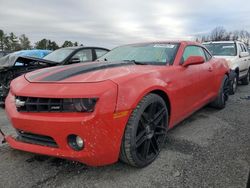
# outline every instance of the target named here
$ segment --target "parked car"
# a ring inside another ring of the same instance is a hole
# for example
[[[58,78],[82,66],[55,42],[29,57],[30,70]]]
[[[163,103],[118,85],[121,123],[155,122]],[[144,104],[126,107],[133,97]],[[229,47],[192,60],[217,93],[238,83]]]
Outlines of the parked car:
[[[231,76],[232,74],[230,81],[231,81],[230,88],[230,93],[233,94],[236,92],[238,81],[242,81],[242,84],[247,85],[249,84],[250,76],[250,56],[248,51],[244,43],[237,41],[214,41],[216,42],[211,42],[203,43],[215,57],[225,58],[228,62],[229,66],[232,71]]]
[[[30,51],[29,54],[26,50],[24,55],[24,51],[14,53],[4,57],[0,59],[0,105],[4,106],[4,101],[9,91],[9,86],[11,81],[15,78],[23,74],[34,70],[52,66],[60,65],[64,65],[83,62],[92,61],[96,60],[96,59],[109,51],[109,50],[105,48],[93,47],[84,47],[74,47],[62,48],[54,51],[48,54],[49,51]],[[40,58],[45,57],[42,59]]]
[[[9,52],[5,52],[3,57],[0,58],[0,106],[3,106],[4,104],[5,97],[7,96],[9,89],[9,84],[10,82],[13,78],[18,76],[20,74],[14,75],[13,76],[13,71],[17,71],[19,69],[23,69],[21,68],[23,64],[24,63],[16,61],[18,57],[23,56],[31,57],[42,58],[52,52],[51,50],[40,50],[34,49],[36,50],[23,50],[10,53]],[[9,66],[14,63],[15,63],[15,67],[10,71],[6,71],[9,70]]]
[[[9,54],[9,53],[13,53],[10,51],[0,51],[0,58],[5,56]]]
[[[34,49],[32,50],[22,50],[11,53],[11,55],[20,56],[25,56],[38,58],[42,58],[51,53],[53,51],[49,50]]]
[[[82,46],[78,47],[71,47],[63,48],[56,50],[52,53],[43,58],[46,60],[47,60],[55,62],[61,65],[65,65],[69,64],[85,62],[93,61],[102,56],[106,53],[110,51],[109,49],[98,47],[87,47]]]
[[[17,131],[18,137],[6,136],[6,140],[12,148],[40,154],[54,156],[79,161],[86,164],[94,166],[106,165],[116,162],[119,158],[126,163],[138,167],[144,167],[154,161],[162,149],[168,130],[197,110],[209,103],[214,107],[220,109],[224,108],[228,97],[228,79],[229,69],[226,60],[213,58],[211,54],[201,45],[196,42],[163,42],[134,44],[117,47],[100,58],[95,62],[87,64],[81,64],[48,68],[28,73],[13,80],[11,84],[11,90],[6,100],[6,112],[12,124]]]

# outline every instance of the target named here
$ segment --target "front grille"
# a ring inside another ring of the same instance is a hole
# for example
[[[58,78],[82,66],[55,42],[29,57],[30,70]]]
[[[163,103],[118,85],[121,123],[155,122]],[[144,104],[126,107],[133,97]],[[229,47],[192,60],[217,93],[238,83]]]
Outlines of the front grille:
[[[17,130],[17,133],[18,135],[16,139],[20,141],[29,143],[39,145],[53,147],[57,148],[58,146],[57,144],[52,137],[41,135],[30,133],[25,132],[20,130]]]
[[[75,111],[73,103],[71,99],[55,98],[46,98],[28,97],[16,96],[16,100],[18,100],[23,104],[19,106],[17,105],[16,104],[18,112],[70,112]]]

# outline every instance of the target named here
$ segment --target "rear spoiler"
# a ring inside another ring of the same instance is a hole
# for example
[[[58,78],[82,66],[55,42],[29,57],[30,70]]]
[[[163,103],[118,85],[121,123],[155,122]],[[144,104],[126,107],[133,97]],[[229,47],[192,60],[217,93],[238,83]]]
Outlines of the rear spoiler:
[[[0,140],[2,144],[6,142],[5,135],[0,128]],[[2,137],[4,138],[1,138]]]

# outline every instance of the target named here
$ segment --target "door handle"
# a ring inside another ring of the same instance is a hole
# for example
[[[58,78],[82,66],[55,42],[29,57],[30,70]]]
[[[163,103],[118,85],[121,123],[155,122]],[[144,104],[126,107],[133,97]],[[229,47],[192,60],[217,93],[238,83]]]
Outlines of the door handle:
[[[210,72],[214,71],[213,70],[212,67],[209,67],[208,70]]]
[[[247,59],[243,60],[246,61],[247,61]]]

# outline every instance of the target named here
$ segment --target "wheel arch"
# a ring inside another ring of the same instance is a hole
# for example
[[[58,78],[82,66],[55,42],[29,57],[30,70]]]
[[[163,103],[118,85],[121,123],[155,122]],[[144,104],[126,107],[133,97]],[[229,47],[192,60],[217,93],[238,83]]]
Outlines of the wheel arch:
[[[239,75],[239,67],[236,67],[234,70],[237,75],[238,77]]]
[[[168,114],[170,118],[171,112],[171,105],[170,100],[168,94],[164,91],[160,89],[156,89],[154,90],[153,90],[149,93],[157,94],[158,95],[162,98],[163,98],[164,101],[168,109]]]
[[[171,98],[172,98],[166,88],[166,85],[151,85],[151,88],[150,86],[146,89],[142,87],[138,86],[137,90],[133,90],[130,92],[125,92],[127,91],[127,87],[123,90],[119,92],[118,91],[118,96],[120,92],[120,96],[118,98],[116,107],[115,111],[118,112],[129,110],[133,111],[132,110],[136,108],[136,107],[145,96],[151,93],[153,93],[159,95],[164,101],[168,109],[169,120],[171,118],[172,110]],[[126,93],[126,95],[123,94]]]
[[[136,107],[144,97],[151,93],[159,95],[164,101],[168,109],[168,116],[169,114],[168,122],[170,122],[172,111],[171,101],[169,93],[165,90],[166,89],[160,86],[156,86],[152,88],[148,88],[146,91],[145,90],[141,96],[140,94],[140,96],[133,105],[133,109],[136,108]]]

